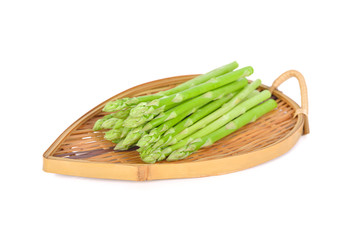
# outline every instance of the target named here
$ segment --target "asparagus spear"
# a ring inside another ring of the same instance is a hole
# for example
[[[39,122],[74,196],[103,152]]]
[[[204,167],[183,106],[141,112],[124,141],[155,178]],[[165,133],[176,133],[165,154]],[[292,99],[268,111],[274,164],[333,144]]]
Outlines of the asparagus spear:
[[[145,161],[152,161],[156,156],[158,161],[165,159],[172,152],[180,148],[185,146],[195,139],[200,137],[205,136],[216,130],[229,122],[233,119],[244,113],[249,109],[255,106],[261,102],[269,98],[271,94],[268,90],[264,90],[259,94],[239,104],[231,110],[210,124],[196,132],[191,135],[187,135],[187,137],[176,143],[163,149],[154,150],[149,156],[142,159]],[[178,134],[174,139],[175,139],[180,135]]]
[[[156,149],[164,145],[168,142],[178,134],[186,128],[192,125],[201,119],[215,111],[215,110],[219,108],[225,103],[229,101],[231,97],[230,93],[227,97],[214,101],[203,107],[190,116],[179,123],[175,126],[171,128],[167,131],[164,134],[159,140],[157,140],[153,146],[151,146],[152,150]],[[255,90],[253,92],[248,95],[245,99],[248,99],[254,96],[259,94],[259,91]],[[150,152],[149,150],[148,153]]]
[[[114,127],[118,120],[124,121],[122,120],[124,119],[119,119],[114,117],[109,119],[108,119],[103,122],[101,126],[102,129],[112,129]]]
[[[114,120],[109,120],[113,118],[120,119],[126,119],[128,116],[130,112],[130,108],[128,108],[128,109],[105,115],[102,119],[98,119],[96,123],[94,124],[93,129],[95,131],[101,130],[104,129],[108,129],[112,128],[112,124],[116,121],[113,119]]]
[[[118,119],[117,123],[114,125],[113,129],[112,129],[105,133],[105,134],[104,138],[117,144],[126,137],[127,133],[131,130],[122,126],[123,119]]]
[[[127,127],[136,127],[147,122],[148,122],[144,127],[143,131],[147,131],[153,128],[158,126],[162,123],[166,121],[170,120],[185,112],[190,110],[190,112],[195,110],[200,107],[206,104],[214,99],[219,98],[229,93],[237,90],[244,87],[247,83],[247,79],[243,78],[234,82],[221,87],[203,94],[180,104],[175,107],[168,110],[159,114],[156,118],[154,118],[155,114],[144,115],[139,118],[135,118],[130,116],[124,121],[123,125]]]
[[[195,106],[194,109],[189,108],[187,111],[185,111],[176,117],[170,120],[164,122],[159,126],[156,128],[152,129],[149,133],[145,135],[138,141],[137,146],[142,147],[158,141],[161,137],[163,133],[178,123],[186,117],[191,114],[191,116],[195,114],[200,110],[197,109],[203,106],[198,101],[198,106]],[[234,93],[229,93],[224,97],[217,100],[220,104],[226,102],[234,96]],[[145,125],[144,130],[145,130],[149,123]],[[192,114],[190,113],[195,112]],[[152,127],[151,124],[150,127]],[[142,150],[141,148],[140,151]]]
[[[123,126],[124,119],[117,119],[117,120],[113,126],[112,128],[115,129],[122,129],[123,128],[122,124]]]
[[[121,137],[121,134],[122,130],[120,129],[112,129],[108,131],[107,131],[104,136],[105,139],[111,141],[118,139],[122,138]]]
[[[221,128],[209,134],[202,137],[196,139],[188,145],[175,151],[171,153],[167,159],[167,161],[173,161],[185,158],[194,152],[203,147],[209,146],[221,139],[230,134],[249,123],[254,121],[263,115],[269,112],[277,107],[277,103],[272,99],[270,99],[265,102],[251,109],[239,117],[230,122]]]
[[[170,120],[164,122],[158,127],[151,130],[150,133],[143,135],[136,145],[140,147],[143,147],[154,142],[158,140],[165,131],[176,124],[184,118],[193,112],[196,109],[188,109],[188,110],[182,113],[176,117]]]
[[[238,90],[242,88],[247,85],[247,80],[244,78],[239,79],[239,80],[203,94],[195,98],[189,100],[161,114],[154,119],[147,123],[144,127],[143,131],[147,131],[153,128],[158,126],[162,123],[171,119],[176,118],[180,114],[189,110],[193,112],[200,107],[201,107],[215,99],[220,98],[227,94]],[[127,126],[128,119],[124,121],[124,126]]]
[[[186,128],[175,136],[172,140],[167,143],[166,145],[172,145],[184,138],[190,135],[196,131],[208,125],[208,124],[222,116],[228,112],[241,102],[253,91],[258,87],[259,87],[261,83],[261,79],[257,79],[250,84],[248,85],[228,102],[221,107],[221,108],[214,112],[210,114],[193,125],[187,128]]]
[[[111,141],[116,144],[120,142],[122,139],[116,139],[114,140]]]
[[[113,114],[109,114],[107,115],[106,115],[102,118],[97,120],[94,125],[93,128],[94,131],[102,130],[103,129],[102,124],[107,120],[113,117]]]
[[[143,126],[139,126],[139,127],[131,129],[126,136],[123,141],[119,142],[114,149],[117,150],[126,150],[136,143],[141,137],[143,133],[142,134],[141,130]]]
[[[106,104],[103,111],[107,112],[111,112],[122,109],[127,106],[135,105],[141,102],[146,102],[154,100],[160,98],[164,96],[168,96],[182,91],[191,87],[198,85],[207,81],[212,78],[220,76],[224,74],[232,71],[238,67],[238,63],[235,61],[221,67],[215,69],[207,73],[198,76],[186,82],[166,91],[162,91],[155,94],[131,98],[125,98],[112,101]]]
[[[131,130],[130,128],[123,127],[122,130],[120,138],[121,136],[121,138],[125,138],[127,135]]]
[[[119,139],[115,147],[114,146],[114,150],[127,150],[129,147],[130,146],[124,145],[123,144],[124,139],[120,139],[120,141]]]
[[[148,103],[144,106],[143,104],[137,106],[131,109],[130,116],[135,117],[139,117],[153,113],[157,109],[161,111],[166,107],[173,106],[177,105],[177,104],[210,91],[235,81],[240,78],[242,78],[251,75],[253,71],[252,67],[249,66],[232,72],[230,72],[212,79],[206,82],[190,88],[178,93],[158,99],[156,99]]]
[[[127,118],[130,112],[130,108],[129,108],[125,110],[121,110],[117,112],[113,113],[113,116],[120,119],[123,119]]]

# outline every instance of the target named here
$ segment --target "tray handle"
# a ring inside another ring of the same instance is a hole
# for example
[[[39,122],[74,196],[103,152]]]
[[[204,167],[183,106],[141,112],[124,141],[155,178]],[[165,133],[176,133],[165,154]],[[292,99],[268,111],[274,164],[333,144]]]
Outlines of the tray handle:
[[[299,72],[295,70],[290,70],[280,75],[273,83],[269,90],[271,92],[272,92],[285,81],[293,77],[295,77],[298,81],[300,87],[301,101],[301,107],[297,109],[296,110],[294,116],[295,117],[301,113],[304,117],[304,122],[303,135],[305,135],[309,133],[310,132],[309,128],[308,111],[308,96],[306,83],[304,78],[302,74]]]

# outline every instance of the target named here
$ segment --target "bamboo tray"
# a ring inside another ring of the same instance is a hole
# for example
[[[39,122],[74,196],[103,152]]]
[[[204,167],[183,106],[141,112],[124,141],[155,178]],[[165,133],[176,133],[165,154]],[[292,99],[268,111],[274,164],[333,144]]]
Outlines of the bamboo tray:
[[[173,162],[164,161],[153,164],[146,164],[142,162],[137,151],[131,150],[119,152],[113,150],[115,144],[103,139],[103,132],[93,132],[92,127],[95,121],[105,115],[101,111],[106,102],[119,98],[150,94],[173,87],[196,76],[192,75],[179,76],[152,81],[129,89],[115,96],[100,104],[81,117],[62,133],[46,151],[43,156],[43,170],[47,172],[84,177],[144,181],[146,180],[201,177],[224,174],[242,170],[255,166],[275,158],[289,151],[296,143],[302,134],[309,134],[307,88],[303,75],[297,71],[291,70],[281,75],[273,83],[271,88],[261,84],[260,89],[269,89],[279,105],[276,109],[219,141],[210,147],[204,148],[185,159]],[[299,82],[301,94],[301,107],[286,95],[276,89],[281,83],[294,76]]]

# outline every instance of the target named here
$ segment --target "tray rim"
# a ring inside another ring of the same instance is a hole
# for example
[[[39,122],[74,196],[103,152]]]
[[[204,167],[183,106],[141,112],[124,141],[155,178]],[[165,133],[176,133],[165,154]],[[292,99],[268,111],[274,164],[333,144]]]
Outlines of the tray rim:
[[[140,163],[136,164],[103,162],[96,162],[80,159],[68,159],[60,157],[51,156],[61,144],[61,143],[81,122],[85,121],[101,109],[107,102],[117,98],[123,97],[124,95],[135,94],[139,87],[150,84],[154,87],[162,85],[164,81],[174,79],[180,80],[194,77],[200,74],[193,74],[189,75],[183,75],[165,78],[147,82],[133,87],[119,93],[99,104],[84,114],[67,128],[58,137],[43,154],[43,170],[46,172],[85,177],[110,179],[129,180],[141,181],[148,180],[179,178],[186,178],[201,177],[225,174],[242,170],[258,165],[280,156],[290,150],[296,143],[303,133],[304,124],[306,119],[303,114],[295,115],[298,119],[292,130],[285,136],[274,143],[265,147],[250,152],[222,158],[212,159],[205,161],[183,162],[175,162],[172,164],[152,164]],[[301,109],[297,103],[289,97],[277,89],[261,84],[261,88],[271,90],[273,94],[278,95],[297,110]],[[218,160],[222,162],[223,169],[219,170],[218,166],[214,168]],[[182,174],[181,171],[173,171],[176,170],[187,169],[186,174]],[[235,164],[240,166],[234,168]],[[211,167],[206,167],[210,164]],[[248,161],[250,157],[252,160]]]

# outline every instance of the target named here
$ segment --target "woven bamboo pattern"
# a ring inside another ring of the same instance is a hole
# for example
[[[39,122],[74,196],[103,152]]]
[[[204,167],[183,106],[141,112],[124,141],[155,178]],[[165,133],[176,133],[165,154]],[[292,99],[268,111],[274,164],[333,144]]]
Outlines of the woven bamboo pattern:
[[[257,151],[275,145],[288,137],[295,128],[303,128],[303,135],[309,132],[307,116],[307,109],[308,107],[305,82],[301,74],[297,71],[291,70],[280,76],[274,83],[272,87],[261,85],[259,90],[268,89],[273,93],[272,97],[278,104],[277,109],[263,116],[256,121],[245,126],[209,147],[201,149],[197,152],[185,159],[173,162],[162,161],[151,165],[164,165],[175,166],[180,164],[196,162],[211,162],[212,160],[244,155],[244,154]],[[139,167],[151,164],[144,164],[140,158],[138,153],[134,148],[126,151],[113,151],[115,144],[103,138],[104,134],[102,131],[93,132],[92,128],[97,119],[102,118],[105,114],[101,110],[105,103],[118,98],[145,95],[168,89],[173,87],[196,76],[197,75],[187,75],[159,80],[140,85],[117,95],[102,103],[86,114],[66,130],[55,142],[44,155],[44,161],[49,158],[61,159],[71,161],[78,161],[90,163],[100,163],[134,165]],[[301,89],[303,109],[294,102],[276,89],[281,83],[292,76],[298,77]],[[139,173],[139,180],[149,180],[148,173]]]

